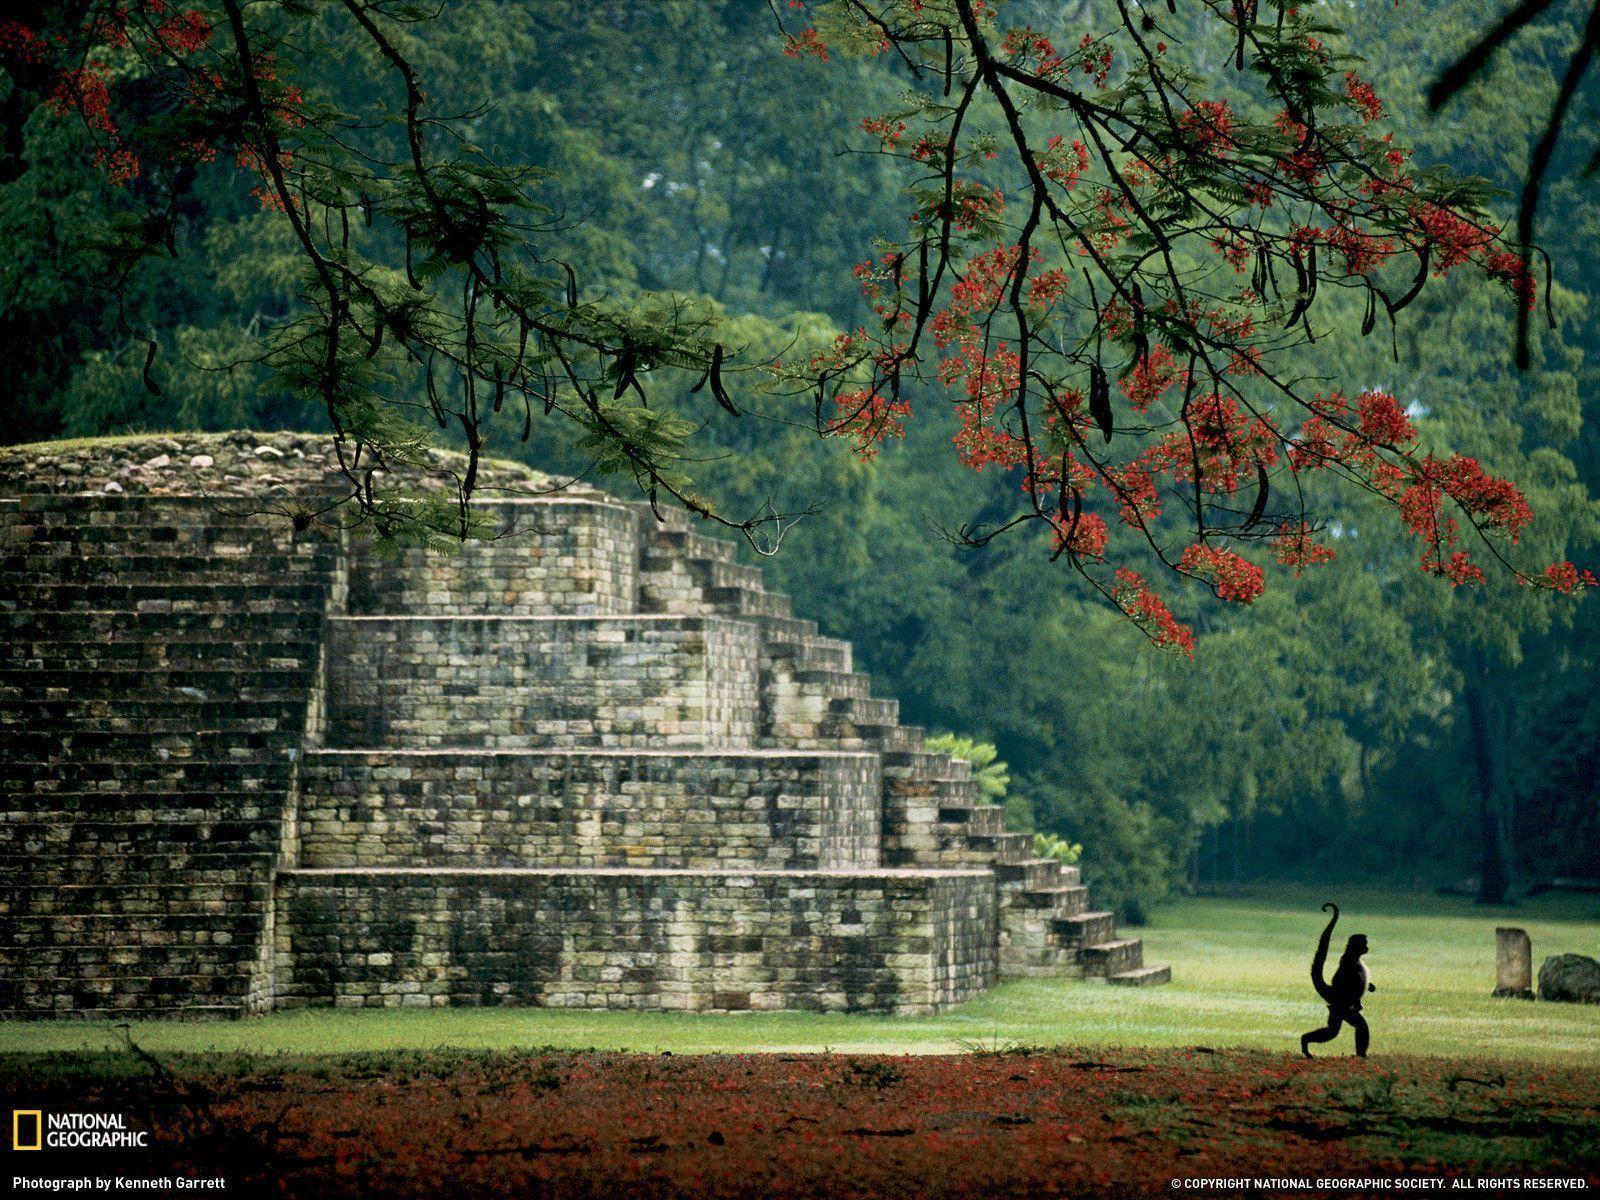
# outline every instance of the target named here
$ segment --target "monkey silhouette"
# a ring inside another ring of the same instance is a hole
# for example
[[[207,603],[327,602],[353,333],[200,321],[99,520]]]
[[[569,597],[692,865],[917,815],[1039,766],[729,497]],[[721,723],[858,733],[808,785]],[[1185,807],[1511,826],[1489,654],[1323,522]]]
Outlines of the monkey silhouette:
[[[1311,968],[1311,976],[1317,992],[1328,1005],[1328,1020],[1326,1026],[1303,1034],[1300,1040],[1302,1055],[1311,1059],[1310,1045],[1328,1042],[1337,1037],[1343,1024],[1348,1023],[1354,1031],[1356,1055],[1366,1058],[1370,1037],[1369,1028],[1361,1012],[1363,997],[1376,989],[1361,958],[1369,949],[1366,935],[1356,934],[1350,936],[1331,981],[1323,979],[1333,931],[1340,914],[1337,904],[1330,902],[1322,906],[1323,911],[1331,910],[1332,916],[1321,934]]]

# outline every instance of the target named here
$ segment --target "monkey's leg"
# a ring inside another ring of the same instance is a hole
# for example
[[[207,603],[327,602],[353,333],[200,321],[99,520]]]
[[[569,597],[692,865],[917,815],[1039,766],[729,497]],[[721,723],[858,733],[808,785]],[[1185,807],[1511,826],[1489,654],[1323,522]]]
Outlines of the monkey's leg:
[[[1335,1039],[1339,1034],[1344,1018],[1338,1013],[1330,1009],[1328,1024],[1323,1028],[1303,1034],[1301,1038],[1301,1044],[1302,1054],[1308,1058],[1312,1057],[1309,1049],[1309,1045],[1329,1042]]]
[[[1350,1014],[1348,1019],[1354,1031],[1356,1053],[1358,1057],[1366,1057],[1369,1044],[1369,1028],[1364,1018],[1358,1014]]]

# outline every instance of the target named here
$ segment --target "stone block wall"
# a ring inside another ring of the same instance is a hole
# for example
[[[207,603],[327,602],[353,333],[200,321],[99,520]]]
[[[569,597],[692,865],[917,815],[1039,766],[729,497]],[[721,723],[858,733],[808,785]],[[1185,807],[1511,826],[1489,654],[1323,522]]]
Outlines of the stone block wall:
[[[322,618],[336,576],[337,544],[296,532],[279,516],[193,497],[140,498],[26,495],[0,504],[0,947],[0,1016],[142,1012],[235,1013],[271,998],[261,974],[272,883],[294,770],[288,754],[300,744],[315,687]]]
[[[753,744],[759,710],[758,631],[746,624],[719,618],[634,616],[623,617],[543,618],[349,617],[328,621],[327,739],[334,747],[445,747],[522,748],[565,745],[651,748],[679,746],[747,747]]]
[[[429,866],[820,868],[876,865],[882,789],[877,756],[861,754],[712,751],[366,751],[313,751],[302,767],[298,811],[298,865],[306,868]]]
[[[988,872],[487,871],[296,871],[281,877],[277,899],[278,993],[280,1005],[331,1004],[343,1007],[415,1007],[505,1005],[723,1011],[750,1009],[877,1010],[920,1015],[969,999],[996,979],[994,879]]]
[[[593,499],[550,499],[486,500],[471,507],[484,524],[484,536],[444,554],[413,547],[386,554],[358,553],[351,562],[349,611],[354,614],[461,616],[489,613],[510,616],[630,614],[638,611],[639,516],[627,506]]]

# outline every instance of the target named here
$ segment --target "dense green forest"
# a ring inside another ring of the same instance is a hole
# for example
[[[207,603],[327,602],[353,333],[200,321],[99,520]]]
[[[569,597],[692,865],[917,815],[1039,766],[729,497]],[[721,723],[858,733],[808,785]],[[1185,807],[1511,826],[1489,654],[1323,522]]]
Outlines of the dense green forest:
[[[1554,604],[1503,579],[1459,591],[1415,569],[1415,554],[1377,503],[1343,493],[1323,506],[1336,514],[1336,560],[1300,576],[1279,569],[1266,596],[1248,609],[1225,609],[1205,590],[1170,588],[1172,607],[1199,635],[1194,659],[1162,654],[1049,556],[1045,533],[1020,532],[974,549],[946,531],[1004,517],[1017,500],[1015,477],[963,469],[949,451],[956,417],[922,386],[905,437],[864,461],[842,439],[819,439],[807,404],[714,418],[696,482],[730,507],[811,510],[762,566],[827,632],[846,638],[911,721],[993,742],[1010,767],[1013,820],[1082,843],[1087,881],[1131,917],[1175,888],[1285,875],[1457,882],[1501,861],[1521,884],[1594,872],[1600,859],[1600,630],[1591,607]],[[855,326],[864,308],[852,267],[905,220],[904,178],[861,138],[860,118],[891,109],[904,86],[889,57],[825,61],[788,55],[762,0],[471,0],[429,24],[412,49],[437,108],[460,114],[491,157],[542,167],[543,253],[576,265],[587,290],[625,297],[669,288],[708,298],[757,361]],[[90,132],[73,115],[40,107],[23,129],[28,169],[0,188],[0,349],[11,375],[4,438],[15,442],[153,429],[319,428],[323,411],[251,359],[251,339],[294,311],[302,266],[287,231],[226,165],[188,167],[173,253],[121,261],[99,236],[127,199],[92,160]],[[1389,336],[1353,336],[1364,315],[1356,298],[1299,363],[1299,372],[1392,390],[1428,416],[1430,437],[1518,480],[1538,511],[1541,553],[1591,563],[1600,539],[1600,332],[1589,299],[1600,273],[1600,185],[1584,174],[1589,148],[1562,146],[1547,184],[1540,238],[1553,258],[1555,331],[1535,325],[1531,367],[1512,365],[1515,315],[1486,281],[1452,277],[1429,289]],[[1326,3],[1419,156],[1515,189],[1582,22],[1556,18],[1533,26],[1438,116],[1426,111],[1426,87],[1499,10],[1494,0],[1407,0],[1392,7]],[[510,437],[491,450],[614,487],[554,425],[535,422],[526,443]],[[1100,0],[1013,0],[1007,19],[1065,32],[1093,26]],[[348,62],[340,87],[370,87],[366,63]]]

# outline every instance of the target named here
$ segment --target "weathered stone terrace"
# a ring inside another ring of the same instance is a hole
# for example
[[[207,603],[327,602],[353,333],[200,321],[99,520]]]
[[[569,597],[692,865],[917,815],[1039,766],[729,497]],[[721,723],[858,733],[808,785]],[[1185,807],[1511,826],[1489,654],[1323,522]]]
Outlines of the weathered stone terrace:
[[[685,519],[511,467],[491,466],[479,512],[492,536],[449,553],[378,554],[326,516],[295,522],[345,482],[325,442],[305,434],[165,436],[0,454],[0,737],[0,1015],[151,1013],[237,1015],[283,1005],[539,1004],[717,1010],[784,1007],[928,1012],[962,1001],[1009,974],[1090,974],[1133,985],[1166,979],[1090,900],[1075,868],[1032,857],[1030,837],[1005,831],[1002,810],[981,800],[966,764],[932,752],[854,665],[848,643],[822,636],[723,543],[692,530]],[[411,484],[426,491],[449,474],[438,456]]]

